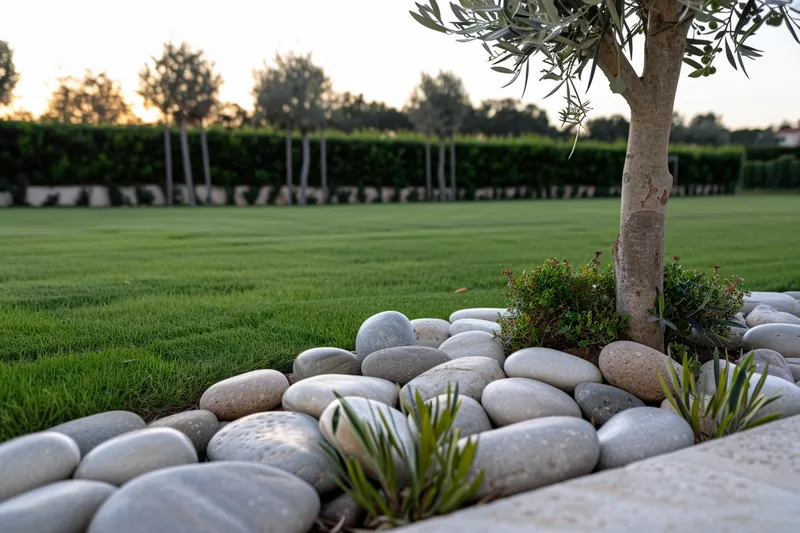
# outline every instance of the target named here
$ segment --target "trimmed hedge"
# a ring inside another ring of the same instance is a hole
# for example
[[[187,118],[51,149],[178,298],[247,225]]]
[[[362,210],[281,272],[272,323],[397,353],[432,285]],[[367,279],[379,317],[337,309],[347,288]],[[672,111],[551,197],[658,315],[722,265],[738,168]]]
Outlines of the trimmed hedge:
[[[164,184],[163,130],[155,126],[98,127],[17,122],[0,122],[0,190],[24,190],[26,186],[93,185],[131,186],[145,184]],[[459,139],[456,148],[458,186],[465,189],[467,199],[478,188],[524,187],[542,190],[555,186],[596,186],[600,195],[619,188],[625,156],[625,143],[603,144],[581,139],[570,159],[571,144],[547,139],[495,139],[491,140]],[[370,138],[363,136],[346,137],[334,134],[328,138],[328,171],[329,189],[333,195],[338,186],[399,188],[424,185],[424,145],[418,138]],[[207,132],[214,185],[224,187],[239,185],[278,186],[285,182],[285,147],[283,135],[272,132],[215,129]],[[679,156],[678,184],[690,191],[697,185],[716,185],[720,192],[734,192],[739,176],[742,151],[738,148],[706,149],[674,147],[670,154]],[[199,131],[193,130],[190,135],[193,174],[198,185],[203,183]],[[319,186],[319,138],[312,138],[310,186]],[[173,168],[175,183],[182,183],[183,177],[177,131],[172,131]],[[295,184],[299,183],[301,144],[296,142],[294,148]],[[432,149],[434,188],[438,147],[434,145]]]
[[[743,186],[747,189],[777,190],[782,189],[800,189],[800,161],[792,155],[783,155],[776,159],[768,161],[747,161],[743,168]]]
[[[777,159],[783,156],[793,156],[800,159],[800,147],[760,146],[762,147],[751,147],[747,148],[747,159],[750,161],[769,161]]]

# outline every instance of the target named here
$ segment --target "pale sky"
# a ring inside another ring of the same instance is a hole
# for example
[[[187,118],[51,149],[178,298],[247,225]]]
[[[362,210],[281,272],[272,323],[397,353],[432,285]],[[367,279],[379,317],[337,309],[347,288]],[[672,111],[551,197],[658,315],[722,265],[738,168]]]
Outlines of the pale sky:
[[[76,0],[69,2],[50,0],[5,0],[0,19],[0,38],[11,44],[21,79],[17,87],[15,106],[40,114],[60,75],[81,76],[87,67],[97,73],[106,70],[112,78],[118,79],[138,114],[142,112],[141,102],[134,92],[138,86],[138,71],[151,55],[160,55],[164,40],[186,41],[207,53],[225,80],[220,97],[252,109],[252,70],[273,57],[276,51],[312,52],[314,60],[323,66],[337,90],[364,94],[367,99],[382,100],[393,106],[403,106],[422,71],[434,73],[443,67],[461,75],[474,103],[486,98],[521,97],[522,81],[502,90],[508,77],[490,70],[485,52],[478,43],[457,43],[455,37],[428,30],[414,21],[407,11],[414,8],[414,0],[191,0]],[[691,67],[685,66],[676,101],[676,111],[687,117],[704,112],[717,112],[729,128],[776,126],[786,118],[795,124],[800,118],[800,47],[784,28],[765,27],[749,43],[765,52],[764,58],[746,63],[750,79],[732,69],[722,56],[717,60],[718,73],[708,78],[692,79],[686,77]],[[593,116],[628,114],[624,99],[612,93],[599,70],[589,94]],[[561,93],[542,99],[553,88],[552,82],[538,82],[538,76],[530,82],[524,99],[546,109],[553,124],[564,102]],[[532,77],[542,68],[540,63],[531,64]],[[638,67],[642,55],[635,50],[634,65]],[[450,21],[448,1],[440,2]]]

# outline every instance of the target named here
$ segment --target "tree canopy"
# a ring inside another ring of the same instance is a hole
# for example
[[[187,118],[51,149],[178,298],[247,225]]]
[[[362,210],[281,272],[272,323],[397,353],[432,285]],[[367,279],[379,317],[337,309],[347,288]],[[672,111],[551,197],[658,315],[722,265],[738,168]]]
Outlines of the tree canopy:
[[[469,97],[461,79],[452,72],[441,71],[435,76],[422,72],[419,85],[414,89],[409,100],[408,112],[411,120],[419,131],[442,136],[449,135],[460,131],[471,109]]]
[[[13,56],[13,51],[7,42],[0,40],[0,106],[7,106],[11,104],[13,91],[19,79],[19,75],[16,71]]]
[[[95,75],[88,69],[81,80],[72,76],[58,78],[59,85],[54,91],[48,103],[48,107],[41,117],[45,121],[49,120],[72,124],[105,125],[134,124],[140,122],[122,95],[119,83],[109,78],[105,72]]]

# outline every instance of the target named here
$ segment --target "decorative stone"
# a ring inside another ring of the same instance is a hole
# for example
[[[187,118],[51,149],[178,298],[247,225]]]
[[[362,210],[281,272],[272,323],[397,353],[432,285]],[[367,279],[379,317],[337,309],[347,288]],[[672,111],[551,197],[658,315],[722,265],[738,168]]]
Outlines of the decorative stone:
[[[643,407],[645,404],[635,396],[615,387],[600,383],[589,382],[579,384],[574,390],[574,397],[584,416],[597,427],[604,425],[612,416],[624,410],[636,407]]]
[[[450,323],[446,320],[431,318],[414,319],[411,322],[417,341],[416,345],[427,346],[437,348],[450,336],[449,331]]]
[[[786,364],[792,375],[795,382],[800,381],[800,358],[783,358]]]
[[[791,383],[795,382],[791,371],[781,354],[775,351],[767,349],[758,349],[747,352],[743,352],[737,363],[741,364],[742,360],[751,352],[757,369],[756,372],[763,374],[767,364],[770,365],[766,373],[788,381]]]
[[[155,533],[200,531],[211,532],[262,533],[266,531],[278,533],[306,533],[312,526],[320,509],[320,498],[312,487],[297,477],[276,468],[249,462],[226,461],[168,468],[139,477],[124,486],[109,498],[96,514],[86,533]]]
[[[746,320],[747,325],[752,328],[759,325],[770,324],[791,324],[800,325],[800,317],[790,313],[779,311],[765,304],[759,304],[747,315]]]
[[[795,299],[796,300],[800,301],[800,291],[787,291],[782,294],[785,294]]]
[[[307,414],[292,412],[268,412],[249,415],[233,422],[214,436],[208,446],[208,456],[210,461],[250,461],[274,467],[295,475],[313,486],[320,493],[328,492],[336,487],[332,474],[333,466],[320,447],[324,440],[318,421]]]
[[[634,395],[645,401],[654,402],[661,402],[665,397],[658,379],[660,373],[666,382],[670,383],[669,363],[673,365],[679,376],[682,370],[680,366],[665,355],[649,347],[630,341],[615,341],[603,348],[599,357],[599,368],[603,376],[608,383]]]
[[[707,396],[703,396],[704,401],[702,406],[699,406],[700,422],[700,430],[706,435],[711,435],[715,428],[715,421],[713,415],[709,414],[707,417],[703,414],[711,401],[711,397]],[[665,399],[660,406],[661,409],[665,409],[671,412],[678,414],[678,413],[672,405],[669,399]],[[694,397],[690,397],[689,405],[689,409],[691,409],[697,399]]]
[[[742,325],[739,327],[730,327],[726,328],[726,334],[721,338],[714,336],[706,336],[702,334],[693,327],[689,341],[697,346],[712,347],[719,347],[731,351],[740,351],[742,348],[742,340],[743,336],[748,329],[744,315],[738,312],[731,321]]]
[[[779,353],[785,358],[800,358],[800,325],[784,324],[765,324],[751,329],[747,331],[743,338],[743,345],[746,350],[761,348],[771,349]]]
[[[424,346],[407,346],[401,347],[388,348],[374,352],[365,358],[362,364],[362,373],[366,376],[380,378],[403,385],[424,372],[440,364],[450,361],[451,359],[446,353],[438,349]]]
[[[326,407],[335,400],[334,391],[343,396],[359,396],[380,402],[392,406],[396,404],[398,399],[397,385],[384,379],[365,376],[331,375],[312,376],[291,386],[284,395],[282,403],[284,410],[303,413],[319,418]]]
[[[486,320],[469,318],[457,320],[450,325],[449,332],[451,337],[461,333],[472,331],[482,331],[493,335],[494,336],[500,333],[501,329],[500,325],[496,322]]]
[[[360,362],[373,352],[387,348],[416,345],[416,337],[410,321],[405,315],[396,311],[387,311],[371,316],[361,326],[356,337],[356,353]]]
[[[56,426],[50,429],[68,436],[76,442],[80,450],[83,457],[96,446],[105,441],[127,432],[145,428],[146,424],[139,415],[126,411],[109,411],[73,420]]]
[[[791,296],[783,293],[771,292],[760,292],[756,291],[743,297],[744,302],[743,311],[746,315],[753,311],[758,304],[765,304],[778,311],[786,312],[796,316],[800,316],[800,302]]]
[[[323,503],[319,517],[329,521],[334,524],[341,522],[342,527],[347,528],[356,528],[363,513],[362,509],[357,502],[350,497],[348,493],[344,493]]]
[[[479,500],[489,496],[495,497],[506,496],[528,491],[591,473],[597,463],[600,452],[597,434],[593,426],[581,418],[556,416],[522,422],[482,433],[476,437],[466,437],[459,442],[472,438],[478,438],[477,452],[466,483],[470,483],[481,470],[485,471],[483,482],[473,500]]]
[[[83,533],[97,510],[116,489],[112,485],[100,482],[81,480],[68,480],[50,484],[17,496],[0,504],[0,524],[4,533]]]
[[[416,377],[403,387],[401,394],[410,401],[414,401],[417,390],[424,401],[448,392],[448,384],[452,391],[457,383],[459,387],[459,394],[480,401],[481,395],[484,389],[489,383],[506,377],[497,361],[486,357],[462,357],[433,368]]]
[[[199,408],[210,411],[216,415],[219,420],[234,420],[253,413],[267,411],[281,404],[282,395],[289,387],[288,379],[281,373],[275,370],[255,370],[226,379],[213,385],[204,392],[199,403]]]
[[[688,447],[694,444],[694,434],[690,425],[678,415],[671,411],[654,407],[636,407],[618,413],[597,431],[600,447],[599,469],[619,468],[634,462]]]
[[[492,334],[481,331],[468,331],[451,337],[444,342],[439,349],[448,354],[452,360],[465,357],[487,357],[495,360],[502,366],[506,359],[503,347],[499,340]]]
[[[504,371],[510,377],[528,378],[546,383],[567,392],[572,392],[578,384],[586,382],[602,383],[603,377],[599,369],[591,363],[573,355],[556,350],[547,348],[536,347],[523,349],[513,353],[505,360]]]
[[[474,319],[485,320],[494,322],[498,322],[501,316],[507,316],[508,310],[504,308],[468,308],[456,311],[450,315],[449,322],[452,323],[461,319]]]
[[[293,364],[293,371],[296,381],[319,375],[332,374],[361,375],[361,366],[358,357],[353,353],[339,348],[327,347],[320,347],[307,350],[298,355]]]
[[[530,379],[522,378],[509,378],[490,382],[483,391],[481,403],[493,423],[499,426],[505,426],[527,420],[552,416],[568,416],[581,417],[581,410],[572,398],[564,392],[548,384]]]
[[[459,398],[460,406],[453,422],[452,427],[460,430],[460,436],[465,437],[478,434],[492,429],[491,423],[485,411],[479,402],[470,397],[459,394]],[[433,407],[432,411],[434,415],[439,412],[448,405],[448,394],[443,394],[433,398],[426,400],[425,404]],[[416,427],[410,414],[407,421],[412,434],[417,435]]]
[[[204,410],[190,410],[159,419],[150,423],[148,427],[169,427],[177,430],[186,435],[191,441],[199,457],[205,457],[206,450],[208,443],[213,435],[219,430],[219,421],[212,412]]]
[[[71,477],[81,458],[79,447],[72,439],[60,433],[50,432],[39,432],[15,438],[0,444],[0,502],[44,485]]]
[[[160,427],[138,430],[115,437],[98,445],[84,457],[74,474],[74,479],[87,479],[121,485],[136,477],[155,470],[186,464],[197,463],[198,457],[194,445],[186,435],[173,428]]]

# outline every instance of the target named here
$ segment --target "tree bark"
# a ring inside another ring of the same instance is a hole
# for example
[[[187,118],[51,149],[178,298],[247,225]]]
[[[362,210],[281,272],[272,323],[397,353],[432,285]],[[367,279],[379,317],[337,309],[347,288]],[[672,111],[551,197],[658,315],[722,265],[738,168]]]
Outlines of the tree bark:
[[[307,131],[303,130],[302,135],[302,156],[301,179],[301,189],[299,203],[301,205],[307,205],[307,193],[310,162],[310,145]]]
[[[431,159],[431,145],[429,137],[426,134],[425,155],[425,188],[426,186],[425,199],[427,201],[431,201],[433,196],[432,189],[432,182]]]
[[[325,131],[324,127],[321,131],[320,140],[320,148],[321,182],[322,204],[328,204],[327,178],[327,165],[326,142]]]
[[[169,206],[173,205],[173,191],[174,187],[173,182],[172,154],[171,149],[171,131],[168,123],[166,123],[164,130],[165,165],[166,181],[166,205]]]
[[[287,126],[286,135],[286,175],[287,197],[287,204],[292,206],[294,197],[293,184],[292,153],[292,136],[291,127]]]
[[[205,185],[206,191],[205,203],[209,205],[213,203],[212,186],[208,148],[206,131],[203,122],[200,122],[201,134],[201,147],[204,170]]]
[[[456,174],[455,170],[456,168],[455,149],[455,133],[452,132],[450,142],[450,167],[451,189],[451,200],[457,200],[456,178]]]
[[[439,196],[439,201],[441,202],[445,201],[446,197],[445,167],[445,147],[444,138],[440,136],[439,143],[439,153],[438,174]]]
[[[181,116],[180,123],[180,128],[181,148],[185,182],[187,190],[187,201],[190,206],[196,206],[196,201],[192,174],[187,131],[185,118]]]

